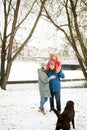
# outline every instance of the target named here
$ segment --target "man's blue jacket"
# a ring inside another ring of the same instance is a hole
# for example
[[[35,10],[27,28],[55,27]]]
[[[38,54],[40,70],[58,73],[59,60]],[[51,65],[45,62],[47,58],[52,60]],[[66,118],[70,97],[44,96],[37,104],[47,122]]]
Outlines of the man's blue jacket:
[[[56,78],[49,81],[50,89],[51,92],[60,92],[61,88],[60,78],[65,78],[65,76],[62,70],[61,69],[59,73],[55,72],[55,70],[49,70],[47,73],[48,77],[52,76],[50,75],[55,75],[56,77]]]

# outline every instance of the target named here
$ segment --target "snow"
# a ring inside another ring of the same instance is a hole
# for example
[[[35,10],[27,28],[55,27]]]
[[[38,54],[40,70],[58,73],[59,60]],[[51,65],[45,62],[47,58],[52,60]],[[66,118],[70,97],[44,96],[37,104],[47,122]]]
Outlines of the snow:
[[[0,91],[0,130],[54,130],[55,128],[56,120],[57,120],[56,116],[53,112],[49,112],[49,99],[45,105],[46,115],[42,115],[39,111],[38,113],[39,101],[39,96],[38,83],[36,84],[21,84],[7,85],[7,91],[1,90]],[[65,89],[66,88],[62,88],[61,92],[61,96],[62,110],[62,112],[64,108],[67,101],[69,100],[73,100],[75,104],[75,123],[76,129],[74,130],[86,130],[87,128],[87,104],[87,89],[85,88],[72,88],[74,89],[69,88]],[[72,126],[71,125],[71,130],[73,130]]]
[[[52,112],[49,112],[50,107],[49,106],[49,99],[45,105],[46,115],[43,115],[39,112],[38,111],[40,99],[39,94],[38,83],[34,83],[36,84],[8,84],[7,87],[7,91],[0,89],[0,130],[55,130],[55,127],[57,119],[56,115]],[[67,101],[69,100],[73,100],[75,104],[75,123],[76,129],[74,130],[86,130],[87,128],[87,103],[87,89],[85,88],[72,88],[75,86],[79,86],[83,84],[83,82],[81,81],[72,81],[73,78],[84,78],[82,73],[80,70],[72,71],[68,71],[64,70],[65,75],[66,79],[71,79],[71,81],[69,82],[63,82],[61,81],[62,88],[61,91],[61,96],[62,112],[64,108]],[[35,64],[32,62],[24,62],[20,61],[22,62],[14,62],[9,79],[9,81],[12,80],[36,80],[37,78],[37,70],[40,66],[40,64],[36,62]],[[71,125],[71,130],[73,130],[72,126]]]
[[[38,80],[38,76],[37,71],[39,67],[40,69],[40,62],[30,61],[24,61],[26,62],[22,61],[15,61],[17,62],[13,62],[11,72],[9,77],[9,81],[19,81],[34,80]],[[81,86],[83,86],[81,85],[85,82],[83,81],[73,81],[73,79],[84,79],[84,78],[83,74],[81,70],[64,70],[65,78],[65,79],[69,79],[72,81],[66,82],[62,82],[62,87],[71,87],[78,86],[76,87]]]
[[[10,75],[9,79],[10,81],[13,80],[11,81],[24,80],[36,80],[37,78],[37,70],[40,66],[41,65],[37,62],[29,61],[24,61],[26,62],[22,61],[18,62],[20,61],[15,61],[17,62],[13,62]]]
[[[24,80],[37,80],[38,79],[37,75],[38,77],[37,72],[38,68],[40,68],[40,64],[42,63],[31,61],[27,61],[23,62],[25,61],[19,61],[21,62],[17,61],[15,62],[13,62],[10,75],[9,79],[10,81],[13,80],[11,81]],[[72,78],[76,79],[80,79],[78,78],[83,79],[84,79],[84,78],[83,74],[81,70],[67,70],[69,71],[65,70],[64,71],[66,80],[67,79],[74,79]]]

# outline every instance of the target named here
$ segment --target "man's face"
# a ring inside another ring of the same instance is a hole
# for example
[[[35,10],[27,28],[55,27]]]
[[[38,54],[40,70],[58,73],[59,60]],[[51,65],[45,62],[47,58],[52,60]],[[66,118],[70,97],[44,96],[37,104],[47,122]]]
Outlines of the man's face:
[[[49,67],[52,71],[53,70],[55,69],[55,65],[51,65],[50,63]]]

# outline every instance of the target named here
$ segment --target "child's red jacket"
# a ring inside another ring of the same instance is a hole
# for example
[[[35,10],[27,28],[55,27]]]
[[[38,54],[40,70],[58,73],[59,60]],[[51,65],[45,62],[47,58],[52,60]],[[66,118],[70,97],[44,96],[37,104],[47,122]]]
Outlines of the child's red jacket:
[[[47,72],[49,69],[49,65],[52,60],[55,64],[55,70],[60,70],[62,65],[60,61],[58,59],[54,60],[55,59],[50,59],[47,64],[47,70],[46,68]]]

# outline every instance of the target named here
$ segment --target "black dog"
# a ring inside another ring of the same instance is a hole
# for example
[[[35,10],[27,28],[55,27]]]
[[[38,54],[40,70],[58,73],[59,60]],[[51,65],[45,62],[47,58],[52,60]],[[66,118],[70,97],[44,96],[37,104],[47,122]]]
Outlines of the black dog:
[[[60,114],[57,110],[53,109],[52,109],[57,116],[58,118],[56,125],[56,129],[54,130],[61,130],[59,129],[66,130],[70,130],[70,122],[72,122],[72,125],[75,130],[74,119],[75,113],[74,106],[74,102],[72,101],[68,101],[66,104],[64,111]]]

